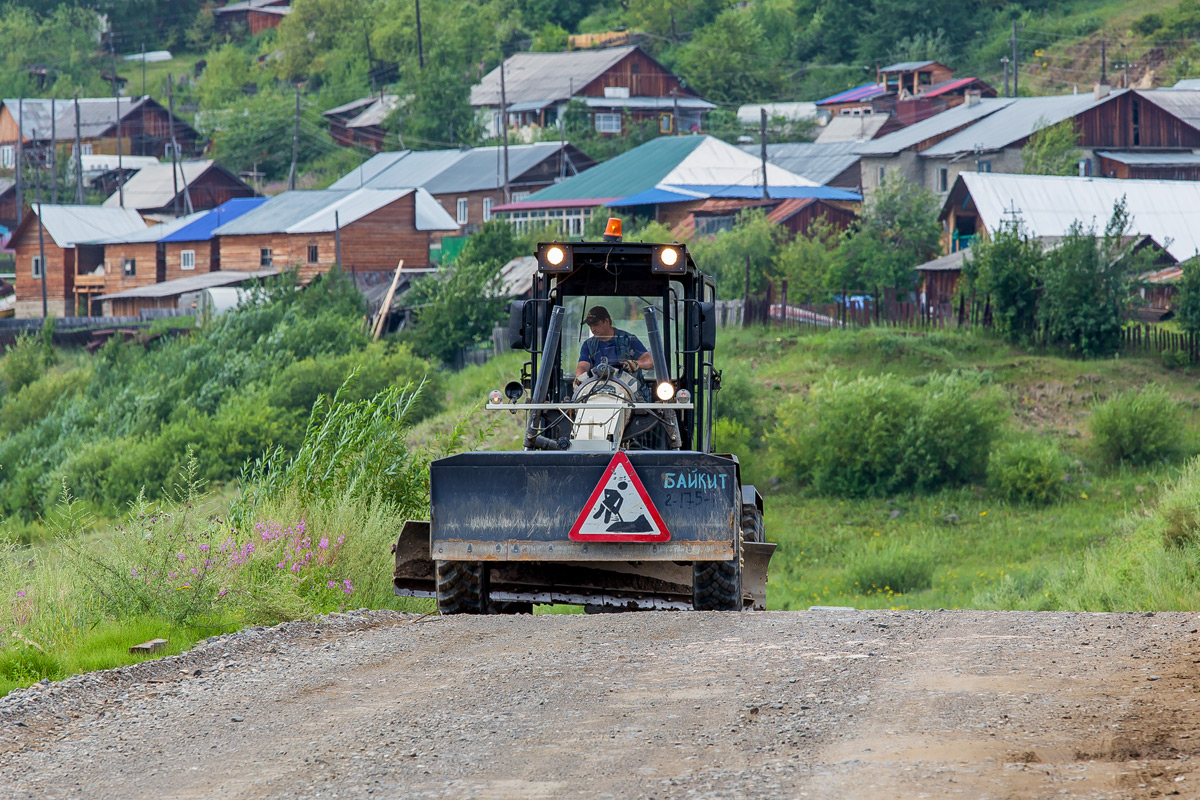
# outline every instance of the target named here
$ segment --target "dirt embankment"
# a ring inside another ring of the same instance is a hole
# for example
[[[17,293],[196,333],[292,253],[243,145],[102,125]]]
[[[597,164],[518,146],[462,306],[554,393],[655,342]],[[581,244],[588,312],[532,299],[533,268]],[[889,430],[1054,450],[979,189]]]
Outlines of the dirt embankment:
[[[222,637],[184,655],[25,690],[0,701],[0,796],[16,798],[242,798],[293,797],[536,798],[540,797],[1137,798],[1200,795],[1200,773],[1191,762],[1200,742],[1197,614],[1094,614],[825,611],[742,614],[660,613],[590,616],[420,618],[388,612],[362,612]]]

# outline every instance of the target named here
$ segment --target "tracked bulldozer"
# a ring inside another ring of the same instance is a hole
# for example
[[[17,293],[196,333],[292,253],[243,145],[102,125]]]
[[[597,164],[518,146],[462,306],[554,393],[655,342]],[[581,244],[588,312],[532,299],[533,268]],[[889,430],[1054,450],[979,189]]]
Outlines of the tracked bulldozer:
[[[603,242],[544,242],[537,246],[537,269],[529,299],[511,303],[508,333],[512,346],[530,353],[519,379],[491,393],[486,410],[520,414],[526,423],[522,450],[469,452],[435,460],[430,467],[430,520],[407,520],[394,547],[396,595],[435,598],[442,614],[530,612],[534,604],[575,604],[595,612],[643,609],[743,610],[764,608],[768,565],[775,546],[765,540],[762,496],[743,481],[737,456],[713,452],[711,423],[722,374],[713,366],[717,327],[714,279],[699,270],[685,245],[625,243],[613,219]],[[594,313],[598,302],[611,323],[589,344]],[[634,358],[597,356],[611,338],[626,347]]]

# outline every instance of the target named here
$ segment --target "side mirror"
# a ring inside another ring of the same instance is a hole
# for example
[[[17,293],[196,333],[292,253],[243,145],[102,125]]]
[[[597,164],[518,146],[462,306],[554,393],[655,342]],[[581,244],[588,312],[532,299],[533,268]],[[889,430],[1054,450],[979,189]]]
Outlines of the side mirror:
[[[535,342],[536,336],[534,321],[535,306],[529,301],[523,300],[515,300],[510,305],[510,315],[508,329],[508,338],[512,349],[519,349],[530,350]]]
[[[716,346],[716,319],[715,302],[689,302],[687,316],[686,346],[688,350],[712,351]]]

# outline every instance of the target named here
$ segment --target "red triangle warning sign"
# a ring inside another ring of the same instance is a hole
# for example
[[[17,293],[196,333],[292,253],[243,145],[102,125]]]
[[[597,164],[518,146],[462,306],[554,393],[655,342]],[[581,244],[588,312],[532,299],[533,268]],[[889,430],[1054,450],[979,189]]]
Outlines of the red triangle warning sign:
[[[568,535],[571,541],[626,542],[654,542],[669,541],[670,534],[625,453],[617,451]]]

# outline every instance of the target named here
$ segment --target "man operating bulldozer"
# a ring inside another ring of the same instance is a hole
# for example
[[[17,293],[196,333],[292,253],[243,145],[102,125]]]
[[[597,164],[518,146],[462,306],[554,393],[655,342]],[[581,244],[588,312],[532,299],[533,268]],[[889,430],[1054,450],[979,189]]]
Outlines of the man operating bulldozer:
[[[615,328],[607,308],[597,305],[589,310],[584,320],[593,335],[582,343],[575,379],[577,385],[594,366],[604,361],[613,366],[620,366],[635,374],[640,369],[649,369],[653,367],[652,355],[637,337],[625,331]]]

